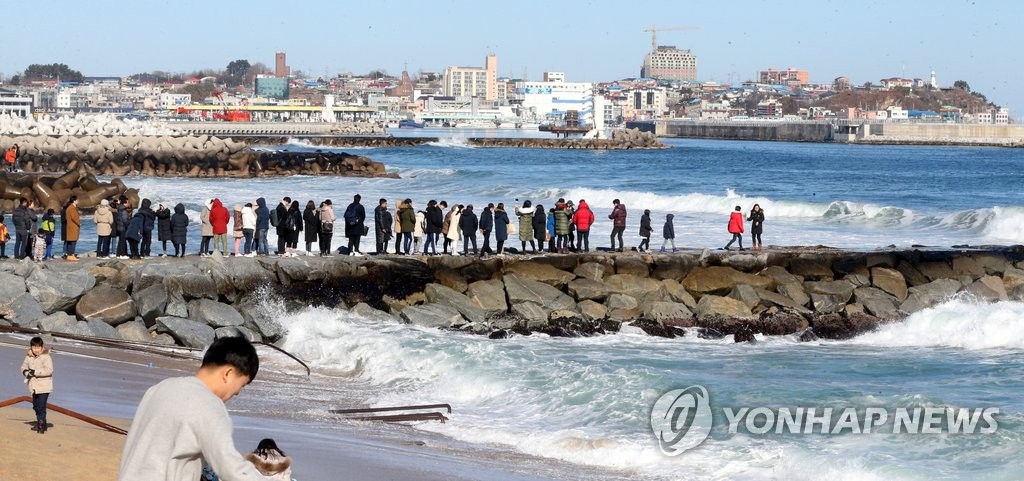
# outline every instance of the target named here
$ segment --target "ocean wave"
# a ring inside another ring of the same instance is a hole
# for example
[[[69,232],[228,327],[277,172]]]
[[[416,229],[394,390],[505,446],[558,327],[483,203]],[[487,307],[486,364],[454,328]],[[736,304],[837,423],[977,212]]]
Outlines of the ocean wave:
[[[966,297],[958,297],[938,305],[918,312],[900,322],[883,325],[875,331],[859,336],[848,342],[865,345],[888,347],[936,347],[959,348],[970,350],[995,349],[1024,350],[1024,303],[1011,301],[991,303],[975,301]]]
[[[476,147],[469,144],[466,137],[449,136],[447,137],[443,137],[436,141],[426,143],[425,145],[444,148],[450,148],[471,149]]]

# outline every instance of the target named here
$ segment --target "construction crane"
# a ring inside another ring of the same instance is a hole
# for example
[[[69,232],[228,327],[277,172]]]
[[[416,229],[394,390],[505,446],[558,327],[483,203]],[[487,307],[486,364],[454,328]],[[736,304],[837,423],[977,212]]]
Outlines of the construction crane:
[[[657,32],[660,31],[664,32],[671,31],[691,31],[699,28],[695,26],[686,26],[662,27],[658,27],[653,24],[650,28],[642,30],[645,32],[650,32],[652,40],[652,52],[657,50],[658,45],[657,40]]]
[[[223,109],[223,113],[214,113],[213,115],[214,119],[232,122],[247,122],[251,121],[251,113],[237,109],[229,109],[224,100],[223,93],[219,91],[213,92],[213,96],[218,99]]]

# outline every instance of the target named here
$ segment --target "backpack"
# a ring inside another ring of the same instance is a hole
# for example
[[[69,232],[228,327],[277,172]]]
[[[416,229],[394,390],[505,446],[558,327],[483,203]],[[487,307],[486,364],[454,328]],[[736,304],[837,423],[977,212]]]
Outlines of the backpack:
[[[271,226],[276,227],[280,224],[280,220],[278,216],[278,211],[276,208],[270,211],[270,222]]]
[[[55,225],[54,221],[50,220],[43,220],[40,225],[40,229],[47,233],[52,234],[55,232]]]

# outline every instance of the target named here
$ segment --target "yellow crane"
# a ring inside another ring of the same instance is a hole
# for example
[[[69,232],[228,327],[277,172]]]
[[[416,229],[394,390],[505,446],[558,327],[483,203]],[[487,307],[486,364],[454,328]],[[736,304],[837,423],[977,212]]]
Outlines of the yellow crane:
[[[658,27],[653,24],[650,28],[642,30],[645,32],[650,32],[652,40],[652,51],[656,51],[658,46],[657,39],[657,32],[660,31],[664,32],[669,31],[690,31],[698,29],[698,27],[685,25],[684,26],[664,27]]]

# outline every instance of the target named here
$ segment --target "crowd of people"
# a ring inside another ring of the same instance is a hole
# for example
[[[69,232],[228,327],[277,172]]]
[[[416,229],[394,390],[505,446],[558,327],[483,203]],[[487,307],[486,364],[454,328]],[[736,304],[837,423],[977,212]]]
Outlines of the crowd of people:
[[[393,253],[408,255],[452,255],[481,256],[505,254],[510,235],[518,237],[518,253],[561,253],[590,251],[590,232],[596,217],[587,202],[559,199],[548,209],[527,199],[520,205],[518,198],[510,211],[503,203],[489,203],[477,213],[475,206],[430,200],[418,211],[412,199],[400,200],[393,213],[387,200],[380,198],[369,221],[360,195],[356,194],[341,216],[347,244],[336,252],[362,257],[361,240],[373,231],[376,254],[387,254],[393,241]],[[183,204],[158,203],[155,209],[150,199],[143,199],[136,210],[125,196],[102,200],[91,217],[97,231],[96,256],[139,259],[153,254],[153,229],[161,246],[160,256],[185,257],[189,228],[200,228],[199,256],[210,256],[216,251],[225,256],[271,256],[267,235],[272,227],[277,232],[276,256],[308,255],[331,256],[336,217],[330,198],[317,203],[308,199],[303,209],[299,201],[286,196],[272,209],[262,196],[254,202],[236,203],[230,211],[218,197],[205,200],[198,226],[193,226]],[[58,224],[53,208],[39,218],[31,201],[22,197],[12,216],[15,233],[14,258],[53,259],[53,244]],[[733,237],[723,248],[728,251],[735,242],[742,251],[745,222],[751,222],[752,249],[760,249],[764,212],[756,203],[745,218],[739,205],[730,215],[727,230]],[[61,210],[60,235],[65,260],[77,262],[76,245],[82,232],[77,198],[73,195]],[[623,252],[628,213],[625,204],[616,199],[612,201],[610,251]],[[644,210],[639,223],[639,252],[650,252],[654,229],[650,210]],[[676,252],[674,214],[668,213],[663,224],[661,252]],[[6,258],[7,229],[0,214],[0,259]],[[305,250],[298,248],[301,236]]]

